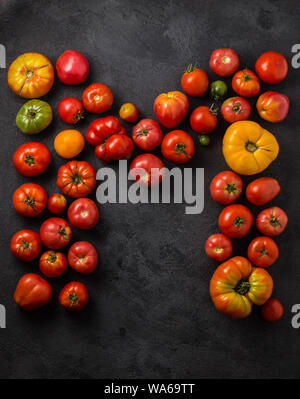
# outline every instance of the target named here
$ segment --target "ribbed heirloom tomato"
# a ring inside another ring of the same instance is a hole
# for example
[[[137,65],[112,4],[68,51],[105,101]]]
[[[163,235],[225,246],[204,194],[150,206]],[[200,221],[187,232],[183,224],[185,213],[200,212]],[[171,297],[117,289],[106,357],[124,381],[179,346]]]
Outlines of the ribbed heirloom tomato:
[[[66,50],[57,60],[56,65],[57,75],[60,81],[68,85],[77,85],[83,83],[86,79],[88,75],[89,71],[89,64],[85,56],[81,53],[75,50]]]
[[[45,190],[39,185],[34,183],[25,183],[15,190],[13,197],[13,206],[16,211],[23,216],[30,217],[35,217],[42,213],[46,206],[47,200],[47,194]]]
[[[216,175],[213,179],[210,185],[210,192],[213,199],[218,203],[227,205],[235,201],[241,195],[243,184],[242,179],[238,175],[231,171],[223,171]]]
[[[46,251],[41,257],[39,261],[39,267],[42,273],[46,276],[50,278],[57,277],[64,273],[66,271],[67,267],[67,260],[64,254],[59,252],[51,251]]]
[[[132,136],[134,143],[140,148],[145,151],[151,151],[160,145],[163,137],[161,129],[158,123],[151,119],[142,119],[138,124],[134,126]]]
[[[208,77],[205,71],[199,68],[193,67],[191,63],[183,75],[181,79],[181,86],[184,91],[189,95],[194,97],[198,97],[203,95],[207,91],[209,83]]]
[[[105,112],[112,106],[114,99],[113,94],[110,88],[106,85],[102,83],[94,83],[87,87],[84,91],[82,97],[82,102],[84,107],[88,112],[95,113],[101,113]]]
[[[248,247],[248,257],[251,262],[256,266],[261,267],[268,267],[272,265],[277,259],[279,255],[279,251],[277,245],[273,239],[269,237],[257,237],[252,240]]]
[[[229,238],[222,234],[215,234],[210,236],[207,240],[205,244],[205,251],[208,257],[214,260],[219,261],[223,261],[230,257],[232,253],[232,249],[233,250],[231,241]]]
[[[47,247],[51,249],[59,249],[67,245],[71,239],[72,233],[71,229],[68,223],[63,219],[55,217],[50,218],[43,222],[40,229],[40,238],[43,244]]]
[[[84,197],[88,195],[92,192],[96,185],[96,173],[94,169],[88,162],[82,161],[71,161],[66,164],[60,167],[58,171],[57,181],[57,185],[60,190],[65,194],[73,198]]]
[[[30,261],[36,258],[39,254],[41,249],[41,245],[40,238],[38,234],[32,230],[25,229],[19,231],[13,235],[10,244],[10,249],[13,255],[20,259],[24,261]]]
[[[187,113],[189,105],[189,103],[186,95],[179,91],[172,91],[170,92],[161,94],[155,99],[154,104],[154,111],[161,124],[165,127],[170,129],[176,127],[180,123]]]
[[[30,177],[41,174],[46,170],[49,165],[51,158],[50,153],[46,146],[41,143],[35,142],[29,142],[23,144],[17,148],[13,156],[13,164],[15,168],[18,172],[24,176]]]
[[[42,278],[38,275],[33,273],[29,273],[21,277],[18,283],[14,293],[14,300],[16,304],[26,311],[31,311],[42,307],[49,303],[51,299],[52,295],[52,289],[49,283]]]
[[[283,121],[286,117],[288,113],[289,109],[289,98],[285,95],[276,92],[268,91],[259,96],[256,105],[257,110],[261,118],[273,123],[277,123]]]
[[[269,177],[261,177],[249,183],[246,189],[246,194],[247,200],[251,203],[255,205],[263,205],[275,198],[279,193],[281,188],[277,180],[273,178]]]
[[[98,223],[99,217],[99,211],[97,206],[93,200],[86,198],[79,198],[73,202],[70,206],[68,210],[68,217],[71,224],[76,227],[82,229],[90,229],[94,227]]]
[[[90,274],[96,269],[98,261],[98,255],[93,245],[88,242],[84,241],[80,241],[73,244],[70,248],[68,254],[68,260],[70,267],[80,273],[85,274]]]
[[[176,163],[181,164],[188,162],[194,156],[195,150],[194,142],[192,138],[189,134],[182,130],[175,130],[168,133],[164,138],[161,145],[161,150],[164,157],[169,160]]]
[[[60,214],[65,211],[65,210],[67,206],[67,201],[65,197],[62,194],[56,193],[54,194],[53,194],[48,198],[47,207],[50,213],[55,214],[55,215]]]
[[[233,49],[227,48],[221,48],[213,51],[211,55],[209,63],[210,67],[215,74],[220,76],[227,77],[231,75],[238,69],[239,65],[239,58],[237,54]]]
[[[134,147],[133,142],[129,136],[118,134],[116,134],[109,137],[105,143],[102,152],[102,156],[106,159],[101,160],[112,160],[129,159],[131,156]],[[99,159],[99,152],[98,157]]]
[[[76,311],[80,310],[86,306],[88,302],[88,292],[86,288],[82,283],[78,282],[71,282],[65,286],[61,291],[59,297],[59,304],[67,310],[72,311]]]
[[[286,214],[281,208],[277,207],[271,207],[260,212],[256,219],[256,226],[259,231],[263,234],[270,236],[276,236],[280,234],[285,230],[288,220],[288,218]]]
[[[260,84],[259,80],[255,74],[250,70],[246,69],[236,72],[232,79],[232,87],[235,92],[240,96],[245,97],[251,97],[255,96],[259,93],[260,89]]]
[[[89,143],[93,145],[93,146],[104,145],[106,140],[111,136],[115,134],[126,134],[125,128],[121,124],[117,118],[113,116],[108,116],[103,118],[99,118],[93,121],[89,126],[86,133],[86,139]]]
[[[288,64],[285,58],[282,54],[272,51],[268,51],[270,52],[263,53],[257,60],[255,65],[255,69],[260,78],[265,82],[271,84],[279,83],[281,81],[286,77],[288,70]]]
[[[244,237],[250,230],[252,226],[253,222],[253,217],[249,209],[243,205],[237,204],[229,205],[223,209],[219,216],[218,221],[219,226],[222,232],[229,237],[235,238]]]

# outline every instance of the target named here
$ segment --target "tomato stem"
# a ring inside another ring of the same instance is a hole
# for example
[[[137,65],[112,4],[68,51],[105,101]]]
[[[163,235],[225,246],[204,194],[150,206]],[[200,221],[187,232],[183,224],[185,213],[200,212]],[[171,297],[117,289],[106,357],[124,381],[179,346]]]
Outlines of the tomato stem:
[[[37,210],[35,206],[35,199],[32,197],[26,196],[25,201],[24,199],[24,203],[30,207],[36,212],[37,212]]]
[[[246,150],[251,153],[254,153],[258,148],[256,144],[252,142],[248,141],[245,145]]]
[[[51,252],[50,253],[47,259],[46,260],[47,263],[53,263],[57,260],[57,256],[55,252],[53,251]]]
[[[225,189],[226,193],[231,194],[237,195],[237,194],[240,190],[236,185],[235,183],[227,183],[227,186],[226,184]]]
[[[214,103],[210,106],[209,111],[212,115],[213,115],[217,116],[218,112],[218,108],[216,107],[214,107]]]
[[[249,281],[245,280],[246,279],[241,279],[237,284],[234,290],[239,294],[242,295],[246,295],[249,290],[251,285],[250,285]]]
[[[186,155],[187,157],[191,158],[191,156],[185,151],[185,147],[186,147],[184,143],[177,143],[175,147],[174,152],[176,155],[180,155],[182,153]]]
[[[233,223],[234,227],[240,228],[240,227],[244,225],[244,219],[239,216],[238,216],[234,219]]]
[[[78,304],[78,298],[76,294],[74,293],[70,293],[68,297],[69,300],[72,306],[73,305]]]
[[[26,155],[25,157],[25,161],[24,159],[25,163],[26,163],[30,166],[34,164],[35,163],[34,161],[34,157],[30,155]]]

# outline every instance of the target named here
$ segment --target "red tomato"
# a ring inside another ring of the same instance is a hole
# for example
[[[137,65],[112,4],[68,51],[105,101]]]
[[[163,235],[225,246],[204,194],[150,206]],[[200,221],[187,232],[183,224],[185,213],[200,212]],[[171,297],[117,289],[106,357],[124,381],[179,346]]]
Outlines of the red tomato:
[[[248,247],[248,258],[255,266],[262,267],[266,268],[272,265],[277,259],[279,255],[279,251],[277,245],[273,239],[269,237],[257,237],[252,240]]]
[[[256,219],[256,226],[259,231],[263,234],[270,236],[275,236],[281,234],[285,230],[288,220],[288,218],[286,214],[281,208],[277,207],[271,207],[260,212]]]
[[[162,180],[164,176],[164,170],[163,172],[164,165],[160,159],[152,154],[143,154],[136,157],[132,162],[130,168],[130,175],[138,182],[142,185],[153,186],[159,184]]]
[[[119,112],[120,117],[127,122],[132,123],[136,122],[139,116],[139,112],[137,107],[134,104],[130,103],[126,103],[122,105]]]
[[[249,202],[255,205],[263,205],[275,198],[279,193],[281,188],[277,180],[269,177],[263,177],[255,180],[248,184],[246,191],[246,196]]]
[[[18,172],[24,176],[29,177],[41,174],[46,170],[49,165],[51,157],[50,153],[46,146],[40,143],[36,142],[29,142],[23,144],[17,148],[13,156],[13,164],[15,168]]]
[[[101,113],[105,112],[112,106],[114,99],[113,94],[110,88],[106,85],[102,83],[94,83],[87,87],[84,91],[82,97],[82,102],[84,107],[88,112],[95,113]]]
[[[70,311],[76,311],[80,310],[85,307],[88,302],[88,292],[86,288],[82,283],[78,282],[71,282],[65,286],[61,291],[59,297],[59,301],[62,307]]]
[[[274,298],[270,298],[261,308],[261,314],[263,318],[267,321],[273,322],[278,321],[282,317],[284,313],[284,309],[283,306],[280,301]]]
[[[221,113],[224,119],[229,123],[233,123],[237,121],[245,120],[249,118],[251,111],[251,107],[248,101],[241,97],[231,97],[233,98],[229,98],[223,102],[221,109]]]
[[[44,306],[50,302],[52,295],[52,289],[49,283],[42,278],[38,275],[33,273],[29,273],[21,277],[17,285],[16,289],[14,293],[14,302],[24,310],[31,311],[40,308]]]
[[[216,75],[226,77],[230,76],[238,69],[239,65],[239,58],[236,52],[229,48],[221,48],[213,51],[210,58],[209,64],[211,69]]]
[[[82,229],[90,229],[94,227],[98,223],[99,217],[99,211],[97,206],[93,200],[86,198],[79,198],[73,202],[70,206],[68,210],[68,217],[71,224],[76,227]]]
[[[39,255],[41,248],[41,244],[39,235],[35,232],[31,230],[25,229],[17,232],[13,236],[10,243],[10,249],[13,255],[20,259],[24,261],[30,261],[34,259]]]
[[[56,63],[57,77],[58,75],[59,80],[65,84],[70,85],[77,85],[83,83],[86,79],[88,75],[89,71],[89,64],[85,56],[81,53],[77,51],[73,50],[67,50],[59,57]]]
[[[289,109],[289,98],[285,95],[276,92],[268,91],[259,96],[256,105],[257,110],[261,118],[274,123],[283,121],[286,117],[288,113]]]
[[[163,137],[161,129],[158,123],[151,119],[142,119],[133,129],[132,137],[135,144],[140,148],[145,151],[151,151],[160,145]]]
[[[83,118],[84,112],[82,103],[76,98],[72,97],[67,97],[63,99],[59,102],[58,109],[58,114],[63,121],[69,124],[75,124],[80,120]]]
[[[210,108],[203,106],[197,107],[192,113],[190,117],[190,124],[192,128],[195,132],[203,134],[207,134],[211,132],[216,128],[217,122],[217,110],[213,108],[213,104]]]
[[[68,260],[70,267],[80,273],[85,274],[89,274],[93,272],[96,268],[98,263],[98,256],[96,251],[93,245],[88,242],[84,241],[80,241],[73,244],[70,248],[68,254]]]
[[[209,83],[208,77],[205,71],[199,68],[193,67],[191,63],[185,72],[182,76],[181,81],[181,86],[184,91],[189,95],[194,97],[198,97],[203,95],[207,91]]]
[[[255,65],[255,69],[261,80],[267,83],[272,84],[278,83],[283,80],[286,76],[288,71],[288,64],[285,58],[282,54],[272,51],[268,51],[270,52],[263,53],[257,60]]]
[[[210,192],[213,199],[218,203],[226,205],[231,203],[235,201],[241,195],[243,184],[242,179],[235,173],[231,171],[223,171],[216,175],[213,179],[210,185]]]
[[[187,162],[194,156],[195,150],[194,142],[192,138],[189,134],[182,130],[175,130],[168,133],[164,138],[162,142],[161,149],[163,156],[167,159],[173,162],[177,163],[182,164]]]
[[[66,271],[67,267],[67,260],[64,254],[59,252],[51,251],[46,251],[41,257],[39,261],[39,267],[42,273],[46,276],[50,278],[57,277],[64,273]]]
[[[133,142],[129,137],[125,135],[115,134],[108,138],[104,145],[105,153],[105,157],[106,157],[110,160],[130,159],[133,149]]]
[[[103,145],[107,139],[111,136],[115,134],[126,134],[125,128],[121,125],[119,120],[113,116],[108,116],[106,117],[97,119],[92,122],[89,126],[86,133],[86,138],[89,143],[95,146]]]
[[[169,129],[173,128],[179,124],[183,119],[187,113],[189,105],[188,99],[184,93],[177,91],[172,91],[170,92],[161,94],[157,97],[154,102],[154,111],[161,124]]]
[[[231,240],[229,238],[222,234],[215,234],[210,236],[207,240],[205,244],[205,251],[208,257],[214,260],[219,261],[223,261],[230,257],[233,249]]]
[[[249,209],[243,205],[237,204],[226,206],[220,214],[218,220],[219,226],[222,232],[229,237],[236,238],[244,237],[250,230],[253,223],[253,217]]]
[[[14,208],[17,212],[23,216],[30,217],[35,217],[42,213],[46,206],[47,200],[47,195],[45,190],[40,186],[34,183],[25,183],[15,190],[13,197],[13,204]]]
[[[236,72],[232,79],[232,87],[235,92],[240,96],[247,97],[251,97],[255,96],[259,93],[260,89],[260,84],[259,80],[255,74],[250,70],[249,69],[246,69]]]
[[[65,197],[62,194],[56,193],[54,194],[53,194],[48,198],[47,207],[50,213],[55,214],[55,215],[60,214],[64,212],[67,206],[67,201]]]
[[[59,249],[67,245],[71,239],[72,233],[71,229],[68,223],[63,219],[55,217],[50,218],[43,222],[40,229],[40,238],[43,244],[47,247],[51,249]]]

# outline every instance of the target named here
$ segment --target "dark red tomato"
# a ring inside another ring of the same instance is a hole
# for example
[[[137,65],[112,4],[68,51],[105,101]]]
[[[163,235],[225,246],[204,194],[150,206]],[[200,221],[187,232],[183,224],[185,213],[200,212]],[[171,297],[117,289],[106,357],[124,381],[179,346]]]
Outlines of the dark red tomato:
[[[58,75],[59,80],[65,84],[70,85],[77,85],[83,83],[86,79],[88,75],[89,71],[89,64],[85,56],[81,53],[77,51],[73,50],[67,50],[59,57],[56,63],[57,77]]]
[[[33,273],[29,273],[21,277],[17,285],[16,289],[14,293],[14,302],[24,310],[31,311],[40,308],[44,306],[50,302],[52,295],[52,289],[49,283],[38,275]]]
[[[270,52],[263,53],[257,60],[255,65],[255,69],[261,80],[267,83],[272,84],[278,83],[282,81],[286,76],[288,72],[288,64],[285,58],[282,54],[272,51],[268,51]]]
[[[62,307],[63,307],[67,310],[72,311],[76,311],[80,310],[86,306],[88,302],[88,292],[86,288],[82,283],[78,282],[71,282],[65,286],[61,291],[59,297],[59,301]]]
[[[87,87],[84,91],[82,97],[82,102],[84,107],[88,112],[95,113],[101,113],[105,112],[112,106],[114,99],[113,94],[110,88],[106,85],[102,83],[94,83]]]
[[[256,226],[259,231],[263,234],[270,236],[275,236],[281,234],[285,230],[288,220],[288,218],[286,214],[281,208],[277,207],[271,207],[260,212],[256,219]]]
[[[210,58],[209,64],[211,69],[216,75],[226,77],[230,76],[238,69],[239,65],[239,58],[236,52],[229,48],[221,48],[213,51]]]
[[[105,144],[101,144],[95,147],[95,156],[100,160],[107,163],[111,161],[111,160],[107,155],[105,149]]]
[[[255,205],[263,205],[275,198],[279,193],[281,189],[279,184],[277,180],[273,178],[267,177],[263,177],[255,180],[248,184],[246,191],[246,196],[249,202]]]
[[[261,314],[263,318],[267,321],[272,322],[278,321],[282,317],[284,313],[284,309],[283,306],[280,301],[274,298],[270,298],[261,308]]]
[[[33,231],[28,229],[24,229],[19,231],[15,233],[11,240],[10,245],[10,249],[13,255],[20,259],[24,261],[30,261],[34,259],[39,255],[41,248],[41,244],[39,235]]]
[[[187,113],[189,105],[188,99],[186,95],[179,91],[172,91],[170,92],[161,94],[157,97],[154,102],[154,111],[161,124],[167,128],[171,129],[177,126],[183,119]]]
[[[93,245],[88,242],[84,241],[80,241],[73,244],[70,248],[68,254],[68,260],[70,267],[80,273],[85,274],[89,274],[93,272],[96,268],[98,263],[98,255]]]
[[[43,244],[47,247],[51,249],[59,249],[67,245],[71,239],[72,233],[71,229],[68,223],[63,219],[55,217],[50,218],[43,222],[40,229],[40,238]]]
[[[50,153],[46,146],[41,143],[35,142],[29,142],[23,144],[19,147],[18,147],[13,156],[13,164],[15,168],[18,172],[24,176],[29,177],[41,174],[46,170],[49,165],[51,158]]]
[[[250,70],[249,69],[246,69],[236,72],[232,79],[232,87],[235,92],[240,96],[245,97],[251,97],[255,96],[259,93],[260,89],[260,84],[259,80],[255,74]]]
[[[268,91],[259,96],[256,105],[257,110],[260,116],[264,119],[270,122],[275,123],[283,121],[286,117],[288,113],[289,109],[289,98],[285,95],[276,92]]]
[[[130,168],[130,173],[133,178],[142,185],[153,186],[159,184],[162,180],[164,176],[164,165],[160,159],[152,154],[143,154],[136,157],[132,162]]]
[[[257,237],[252,240],[248,247],[248,258],[255,266],[262,267],[266,268],[272,265],[277,259],[279,255],[279,250],[277,245],[273,239],[269,237]]]
[[[194,97],[198,97],[203,95],[207,91],[209,83],[208,77],[205,71],[199,68],[193,67],[191,63],[185,72],[182,76],[181,81],[181,86],[184,91],[189,95]]]
[[[82,103],[77,99],[73,97],[68,97],[61,100],[58,106],[58,113],[61,119],[65,122],[69,124],[75,124],[80,120],[83,118],[84,112]]]
[[[226,205],[231,203],[235,201],[241,195],[243,184],[242,179],[235,173],[231,171],[223,171],[216,175],[213,179],[210,185],[210,192],[213,199],[218,203]]]
[[[222,212],[220,213],[218,221],[219,226],[222,232],[229,237],[236,238],[244,237],[250,230],[253,223],[253,217],[249,209],[243,205],[237,204],[233,204],[235,205],[230,205],[224,208]]]
[[[13,197],[13,204],[14,208],[17,212],[23,216],[30,217],[35,217],[42,213],[46,206],[47,200],[47,194],[45,190],[39,185],[34,183],[25,183],[15,190]]]
[[[65,272],[67,268],[67,260],[64,254],[59,252],[51,251],[46,251],[41,257],[39,261],[39,267],[42,273],[46,276],[50,278],[58,277],[59,276]]]
[[[133,149],[133,142],[128,136],[124,135],[115,134],[108,138],[104,145],[105,149],[105,155],[108,159],[112,160],[129,159],[131,156]]]
[[[67,206],[67,201],[65,197],[62,194],[56,193],[54,194],[53,194],[48,198],[47,207],[50,213],[55,214],[55,215],[60,214],[64,212]]]
[[[214,260],[219,261],[223,261],[230,257],[233,249],[231,240],[229,238],[222,234],[215,234],[210,236],[207,240],[205,244],[205,251],[208,257]]]
[[[145,151],[151,151],[160,145],[163,137],[161,129],[158,123],[151,119],[142,119],[135,127],[134,125],[132,136],[134,143],[140,148]]]
[[[71,224],[76,227],[82,229],[90,229],[94,227],[98,223],[99,217],[99,211],[97,206],[93,200],[86,198],[79,198],[73,202],[70,206],[68,210],[68,217]]]
[[[117,134],[126,135],[125,129],[117,118],[113,116],[108,116],[106,117],[97,119],[92,122],[89,126],[86,133],[86,138],[89,143],[95,146],[103,145],[110,136]]]
[[[224,119],[229,123],[233,123],[237,121],[245,120],[249,118],[251,111],[251,107],[248,101],[241,97],[233,97],[224,101],[221,108],[221,113]]]
[[[216,128],[217,122],[217,111],[212,105],[210,108],[205,106],[201,106],[196,108],[192,113],[190,117],[190,124],[192,128],[195,132],[203,134],[207,134],[211,132]]]
[[[162,142],[161,149],[163,156],[167,159],[173,162],[177,163],[182,164],[187,162],[194,156],[195,150],[194,142],[192,138],[189,134],[182,130],[175,130],[168,133],[164,138]]]

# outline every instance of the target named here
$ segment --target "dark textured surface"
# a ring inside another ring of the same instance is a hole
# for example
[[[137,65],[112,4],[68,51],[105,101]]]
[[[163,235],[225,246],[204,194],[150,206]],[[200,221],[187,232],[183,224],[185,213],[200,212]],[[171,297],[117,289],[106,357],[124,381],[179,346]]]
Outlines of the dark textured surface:
[[[288,230],[276,240],[281,252],[280,258],[270,270],[275,282],[274,295],[284,302],[285,315],[279,323],[272,325],[263,321],[256,308],[247,320],[233,321],[216,312],[210,300],[208,290],[209,280],[217,264],[205,257],[203,245],[207,236],[218,231],[216,220],[221,208],[210,199],[207,188],[212,177],[226,167],[221,152],[221,141],[226,125],[220,118],[218,128],[212,135],[213,143],[208,149],[199,146],[191,165],[205,168],[205,211],[200,215],[184,215],[184,205],[101,205],[101,221],[95,230],[85,233],[74,229],[74,240],[87,239],[97,246],[100,258],[100,267],[94,275],[84,277],[70,271],[53,282],[54,296],[51,305],[36,313],[24,313],[13,304],[12,297],[18,278],[27,272],[37,271],[37,261],[26,265],[13,258],[8,249],[11,235],[21,228],[32,227],[37,230],[45,215],[33,222],[15,214],[11,204],[11,197],[15,188],[27,180],[15,172],[11,160],[14,150],[24,142],[33,139],[19,132],[14,121],[18,109],[25,102],[7,88],[5,70],[0,70],[1,154],[1,241],[0,302],[7,307],[7,329],[0,329],[0,377],[21,378],[48,377],[92,378],[115,377],[132,378],[229,377],[300,377],[300,331],[291,327],[291,305],[300,302],[299,283],[300,279],[298,234],[299,218],[299,117],[300,97],[297,85],[300,71],[290,68],[287,79],[275,88],[291,97],[290,115],[282,124],[260,123],[274,132],[280,144],[280,155],[264,174],[279,179],[283,189],[281,195],[272,203],[286,208],[290,219]],[[115,94],[114,113],[127,100],[137,104],[143,116],[153,117],[153,99],[161,92],[180,88],[180,74],[190,62],[196,62],[208,72],[210,79],[217,79],[208,68],[209,55],[214,48],[231,46],[239,53],[242,66],[253,68],[257,56],[270,49],[284,53],[290,64],[292,44],[299,42],[300,5],[298,1],[252,1],[244,4],[233,1],[101,1],[0,1],[0,40],[7,48],[7,65],[21,53],[33,50],[45,54],[54,63],[63,51],[70,48],[82,51],[90,61],[91,71],[87,83],[80,87],[67,87],[57,82],[45,99],[56,109],[59,100],[68,94],[80,97],[83,89],[89,82],[100,81],[109,85]],[[69,314],[58,306],[57,297],[62,286],[71,279],[86,282],[90,295],[90,304],[80,314]],[[56,169],[65,162],[54,153],[53,144],[55,134],[67,127],[56,115],[48,130],[33,138],[49,146],[53,157],[51,166],[45,174],[32,180],[43,185],[49,194],[56,191]],[[249,236],[235,243],[235,254],[244,255],[250,238],[257,234],[254,228]],[[89,145],[78,158],[88,160],[97,168],[101,165],[94,157]],[[190,102],[192,106],[211,103],[205,96]],[[90,114],[78,127],[83,133],[93,118]],[[259,121],[254,109],[251,119]],[[186,121],[181,127],[188,129]]]

